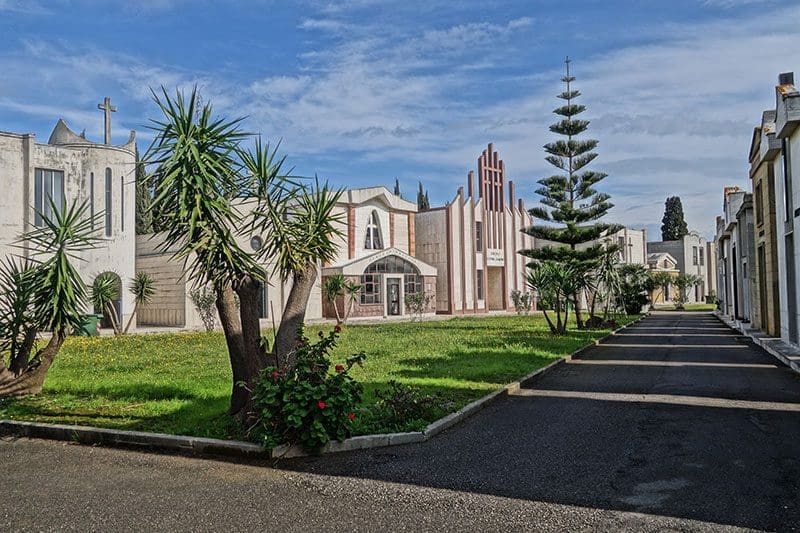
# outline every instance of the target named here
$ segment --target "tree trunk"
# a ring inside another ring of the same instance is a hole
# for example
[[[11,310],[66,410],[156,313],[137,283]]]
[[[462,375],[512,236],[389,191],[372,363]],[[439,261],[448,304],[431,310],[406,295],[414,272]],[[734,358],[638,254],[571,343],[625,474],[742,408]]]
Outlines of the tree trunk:
[[[550,329],[551,333],[553,333],[553,334],[557,332],[555,327],[546,310],[543,310],[544,317]]]
[[[268,363],[267,355],[261,340],[260,320],[258,314],[258,301],[261,284],[257,281],[248,276],[236,286],[236,292],[239,297],[239,311],[241,323],[243,347],[243,358],[241,362],[241,367],[236,373],[240,376],[236,383],[244,383],[243,387],[238,387],[241,396],[239,400],[244,402],[236,413],[241,420],[246,421],[250,419],[252,410],[250,404],[251,392],[254,387],[256,379],[261,371]]]
[[[115,335],[119,335],[121,332],[120,320],[118,316],[115,308],[112,301],[106,304],[106,310],[109,316],[110,321]]]
[[[315,263],[307,262],[304,269],[293,274],[293,285],[289,293],[275,341],[274,352],[281,368],[292,368],[296,362],[295,350],[298,339],[298,335],[303,325],[308,301],[317,275]]]
[[[584,325],[581,313],[581,305],[579,296],[581,296],[577,291],[574,295],[574,311],[577,325],[578,329],[584,329]]]
[[[238,384],[247,380],[247,375],[242,371],[245,367],[244,344],[242,326],[239,314],[237,310],[233,290],[229,284],[222,286],[215,287],[216,297],[216,306],[226,341],[233,377],[231,400],[229,413],[236,416],[245,406],[249,399],[249,391]]]
[[[47,373],[66,338],[62,334],[54,333],[48,343],[37,355],[33,362],[18,376],[6,368],[0,369],[0,397],[19,396],[40,393]]]
[[[21,346],[17,354],[11,361],[8,369],[16,376],[20,376],[27,367],[30,359],[30,355],[33,350],[38,332],[37,328],[29,328],[26,332]]]
[[[135,302],[133,310],[122,333],[127,334],[131,325],[133,320],[137,314],[139,302]]]

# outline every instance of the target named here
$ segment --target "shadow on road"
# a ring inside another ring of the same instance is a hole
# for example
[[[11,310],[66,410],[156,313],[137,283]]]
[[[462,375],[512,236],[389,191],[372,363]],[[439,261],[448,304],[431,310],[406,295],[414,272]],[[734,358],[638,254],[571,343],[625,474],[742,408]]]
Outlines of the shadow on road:
[[[334,475],[373,479],[601,509],[635,511],[759,529],[791,530],[800,522],[800,379],[761,350],[738,337],[709,314],[670,313],[652,316],[584,353],[580,358],[524,386],[519,393],[498,401],[464,423],[424,443],[282,462],[281,468]]]

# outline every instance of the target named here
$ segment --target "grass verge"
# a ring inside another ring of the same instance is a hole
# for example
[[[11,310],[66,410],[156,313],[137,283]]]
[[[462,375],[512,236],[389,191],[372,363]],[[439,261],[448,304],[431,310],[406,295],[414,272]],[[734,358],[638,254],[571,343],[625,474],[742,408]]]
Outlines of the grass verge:
[[[1,400],[0,418],[221,438],[243,438],[226,413],[231,385],[230,369],[223,336],[219,333],[181,333],[95,338],[74,337],[69,339],[49,372],[43,392],[38,396]],[[353,352],[366,351],[367,358],[363,367],[354,369],[353,376],[363,384],[365,392],[359,433],[421,429],[429,422],[562,357],[607,334],[609,330],[571,331],[564,337],[551,337],[541,316],[494,316],[458,318],[442,321],[387,323],[376,325],[349,325],[344,328],[334,360],[338,362]],[[376,390],[384,389],[390,380],[417,387],[424,393],[436,395],[442,408],[425,419],[409,421],[403,428],[381,428],[381,421],[369,418],[370,409],[376,402]],[[309,326],[306,333],[313,339],[319,330],[328,330],[331,326]]]

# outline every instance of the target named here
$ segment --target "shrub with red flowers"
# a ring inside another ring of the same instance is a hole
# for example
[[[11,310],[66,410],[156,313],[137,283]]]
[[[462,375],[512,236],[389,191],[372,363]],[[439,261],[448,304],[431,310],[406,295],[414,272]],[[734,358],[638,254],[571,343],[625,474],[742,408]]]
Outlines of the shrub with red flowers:
[[[317,450],[331,440],[342,440],[348,437],[356,420],[355,412],[362,396],[362,386],[348,374],[354,364],[363,364],[364,352],[350,356],[344,364],[336,364],[332,371],[329,356],[335,347],[340,328],[332,330],[326,337],[320,331],[320,340],[313,344],[303,336],[297,348],[297,363],[294,368],[284,371],[271,366],[263,370],[254,390],[253,399],[258,421],[250,430],[250,436],[270,448],[283,443],[298,444],[309,450]]]

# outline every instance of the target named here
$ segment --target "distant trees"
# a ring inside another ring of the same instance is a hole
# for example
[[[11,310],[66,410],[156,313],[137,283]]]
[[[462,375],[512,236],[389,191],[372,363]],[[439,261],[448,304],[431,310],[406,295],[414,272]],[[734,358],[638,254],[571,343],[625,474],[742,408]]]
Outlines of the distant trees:
[[[597,140],[576,138],[588,129],[589,121],[575,118],[587,108],[574,102],[582,94],[571,86],[576,77],[571,76],[568,57],[566,63],[566,75],[560,79],[566,84],[565,90],[557,96],[565,103],[553,111],[561,119],[550,126],[550,131],[563,137],[545,145],[546,161],[561,172],[539,180],[540,188],[536,190],[542,205],[529,210],[530,216],[542,222],[523,229],[528,235],[556,244],[522,251],[524,255],[532,259],[537,292],[542,290],[541,280],[549,278],[558,280],[559,286],[550,291],[559,294],[568,286],[574,289],[572,293],[551,298],[553,303],[563,307],[567,304],[562,298],[567,298],[574,305],[576,319],[579,329],[584,326],[581,313],[582,297],[587,287],[587,277],[605,254],[614,253],[616,244],[582,246],[621,229],[620,225],[598,222],[613,207],[609,195],[598,191],[595,187],[607,174],[585,169],[598,155],[593,151],[598,144]],[[561,334],[566,326],[565,321],[563,326],[557,323],[550,328]],[[559,268],[536,266],[542,264],[559,264]],[[567,275],[576,277],[573,283],[565,283]]]
[[[417,203],[419,211],[431,208],[430,207],[430,204],[427,190],[423,190],[423,186],[420,180],[419,187],[417,195]]]
[[[135,211],[136,217],[135,226],[137,235],[152,233],[154,231],[153,222],[153,214],[150,208],[151,204],[151,192],[147,180],[144,164],[140,159],[137,145],[135,155]]]
[[[395,184],[393,194],[397,196],[401,196],[401,194],[399,180],[397,177],[395,180]]]
[[[661,231],[662,235],[662,241],[678,240],[688,234],[688,227],[684,218],[684,214],[680,197],[673,196],[666,199],[665,204],[665,209],[662,221]]]

